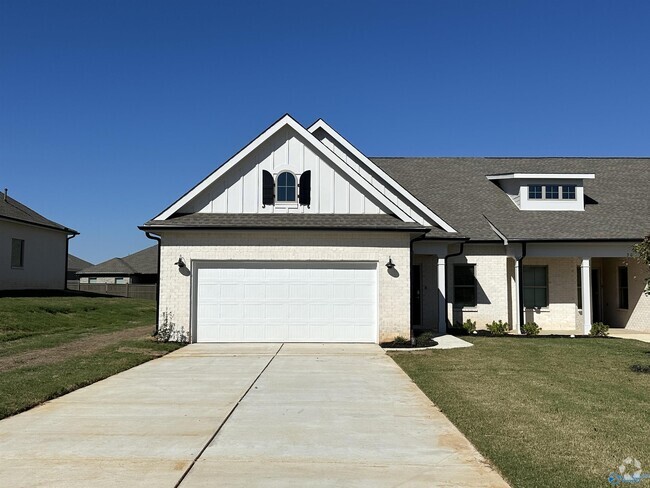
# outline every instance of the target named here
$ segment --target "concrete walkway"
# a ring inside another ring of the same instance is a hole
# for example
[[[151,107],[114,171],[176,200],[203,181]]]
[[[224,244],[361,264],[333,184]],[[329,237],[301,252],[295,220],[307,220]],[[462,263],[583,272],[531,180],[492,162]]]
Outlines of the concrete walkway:
[[[377,345],[268,344],[224,345],[192,345],[11,418],[0,421],[0,478],[2,487],[74,487],[129,486],[184,487],[337,487],[341,486],[370,487],[507,487],[459,432]]]

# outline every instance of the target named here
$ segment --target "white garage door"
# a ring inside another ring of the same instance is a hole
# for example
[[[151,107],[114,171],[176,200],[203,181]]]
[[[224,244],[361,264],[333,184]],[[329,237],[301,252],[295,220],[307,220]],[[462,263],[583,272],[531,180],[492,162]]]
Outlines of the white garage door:
[[[213,263],[197,269],[196,336],[198,342],[377,342],[377,278],[376,263],[253,262],[243,263]]]

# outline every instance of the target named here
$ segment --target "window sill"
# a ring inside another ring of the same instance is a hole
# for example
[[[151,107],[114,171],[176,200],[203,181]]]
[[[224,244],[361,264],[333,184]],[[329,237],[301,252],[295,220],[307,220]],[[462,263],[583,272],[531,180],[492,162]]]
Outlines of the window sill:
[[[279,202],[281,203],[276,202],[274,205],[275,208],[286,209],[297,209],[300,205],[296,202]]]
[[[23,270],[24,268],[24,266],[11,266],[11,269],[16,270]]]
[[[453,311],[472,312],[478,312],[478,308],[476,307],[455,307],[454,306]]]
[[[523,309],[526,311],[531,311],[541,313],[545,313],[550,312],[550,308],[546,307],[532,308],[527,307]]]

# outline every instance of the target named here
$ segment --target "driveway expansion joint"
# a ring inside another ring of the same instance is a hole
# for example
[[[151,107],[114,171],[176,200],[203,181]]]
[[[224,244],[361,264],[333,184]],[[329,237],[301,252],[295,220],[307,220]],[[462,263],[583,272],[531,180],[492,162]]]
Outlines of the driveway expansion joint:
[[[192,461],[188,467],[174,486],[174,488],[179,488],[187,476],[208,447],[214,440],[240,404],[257,382],[278,354],[284,345],[284,343],[282,343],[264,367],[252,382],[243,394],[228,413],[213,434],[208,440],[197,455]]]

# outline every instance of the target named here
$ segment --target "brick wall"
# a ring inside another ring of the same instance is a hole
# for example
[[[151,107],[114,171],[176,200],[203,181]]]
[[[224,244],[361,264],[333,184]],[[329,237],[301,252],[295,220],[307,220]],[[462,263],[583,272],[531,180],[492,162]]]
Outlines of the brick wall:
[[[161,314],[167,311],[172,312],[177,329],[183,328],[186,332],[191,330],[191,273],[182,274],[174,263],[182,256],[189,269],[193,260],[260,260],[264,261],[289,260],[316,261],[376,261],[378,265],[378,318],[380,343],[398,336],[410,337],[410,234],[394,232],[281,231],[161,231],[162,240],[160,280]],[[391,257],[396,266],[391,276],[384,265]]]
[[[604,298],[605,306],[605,320],[610,326],[650,332],[650,296],[645,294],[645,279],[649,274],[642,264],[632,257],[628,259],[603,259]],[[618,266],[628,266],[628,297],[629,305],[628,309],[618,309],[618,270]]]

